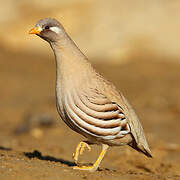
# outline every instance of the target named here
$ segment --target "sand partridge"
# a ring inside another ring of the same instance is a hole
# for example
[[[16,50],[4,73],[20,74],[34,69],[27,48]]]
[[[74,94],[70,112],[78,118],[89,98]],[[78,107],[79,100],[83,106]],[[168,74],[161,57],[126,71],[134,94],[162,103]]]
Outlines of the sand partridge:
[[[87,138],[87,141],[83,141],[79,143],[73,156],[76,163],[78,162],[78,156],[83,153],[85,146],[90,150],[90,144],[97,144],[102,145],[102,150],[96,162],[91,166],[74,166],[74,169],[94,171],[98,168],[109,146],[115,146],[128,145],[149,157],[152,157],[141,125],[137,116],[131,106],[122,94],[122,93],[118,91],[112,83],[108,81],[93,68],[86,57],[68,35],[63,27],[56,19],[50,18],[46,18],[38,21],[34,28],[30,30],[29,34],[35,34],[48,42],[54,52],[56,64],[56,92],[57,108],[60,116],[65,123],[73,130]]]

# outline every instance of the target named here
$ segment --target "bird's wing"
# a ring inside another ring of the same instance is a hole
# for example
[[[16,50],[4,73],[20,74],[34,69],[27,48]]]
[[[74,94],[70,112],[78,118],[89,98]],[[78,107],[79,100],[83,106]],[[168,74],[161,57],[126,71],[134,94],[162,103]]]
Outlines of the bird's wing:
[[[74,89],[70,91],[67,94],[65,98],[66,111],[72,122],[77,126],[83,131],[88,134],[106,140],[111,140],[123,137],[128,134],[131,134],[134,139],[130,145],[135,149],[142,152],[148,156],[152,156],[146,140],[143,129],[134,111],[128,102],[122,94],[118,92],[114,86],[108,82],[104,80],[103,82],[102,80],[92,85],[92,84],[88,87],[84,88],[83,83],[81,89]]]
[[[127,99],[124,97],[122,93],[117,91],[116,88],[111,84],[109,87],[109,83],[103,91],[107,98],[114,102],[116,102],[118,105],[122,110],[124,114],[128,124],[129,124],[131,133],[134,138],[135,141],[132,141],[132,145],[131,143],[130,146],[139,151],[143,153],[149,157],[152,157],[151,152],[147,143],[146,138],[144,134],[144,131],[140,122],[135,112],[132,107],[129,103]],[[107,93],[110,91],[111,91],[111,93]]]
[[[115,103],[111,101],[104,95],[94,88],[90,88],[87,90],[82,90],[80,91],[72,90],[67,93],[65,97],[65,104],[66,112],[73,123],[83,131],[88,134],[106,140],[112,140],[116,138],[120,138],[123,137],[130,132],[130,129],[124,114],[120,107]]]

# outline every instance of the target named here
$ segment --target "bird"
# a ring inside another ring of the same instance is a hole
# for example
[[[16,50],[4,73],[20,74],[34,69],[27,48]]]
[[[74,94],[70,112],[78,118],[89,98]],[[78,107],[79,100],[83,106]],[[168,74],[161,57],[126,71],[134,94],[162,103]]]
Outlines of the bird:
[[[95,69],[91,64],[86,56],[82,52],[68,34],[60,22],[53,18],[45,18],[39,20],[29,32],[29,34],[35,34],[49,43],[54,53],[56,65],[56,104],[58,112],[61,118],[71,129],[85,137],[86,141],[81,141],[77,146],[73,156],[75,163],[73,169],[82,170],[86,170],[90,172],[96,171],[99,167],[101,162],[109,147],[114,146],[119,146],[128,145],[134,149],[142,153],[148,157],[152,157],[152,155],[149,147],[141,124],[135,112],[129,102],[123,95],[111,82],[107,80],[99,73]],[[94,144],[101,145],[102,150],[99,156],[93,165],[86,166],[84,165],[79,165],[78,160],[79,156],[84,152],[85,148],[91,150],[90,145]]]

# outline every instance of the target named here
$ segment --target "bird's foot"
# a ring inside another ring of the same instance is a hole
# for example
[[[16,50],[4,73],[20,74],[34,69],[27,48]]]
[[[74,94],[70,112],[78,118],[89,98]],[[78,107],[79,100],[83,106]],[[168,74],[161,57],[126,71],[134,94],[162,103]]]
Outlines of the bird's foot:
[[[96,171],[98,168],[107,150],[109,146],[105,144],[102,144],[102,150],[98,158],[95,163],[91,166],[74,166],[73,169],[80,170],[86,170],[92,172]],[[85,142],[80,142],[77,147],[76,150],[78,151],[75,151],[79,153],[80,150],[79,150],[81,146],[82,145],[80,144]],[[87,147],[85,146],[87,145],[83,145],[83,148]],[[90,149],[89,145],[88,146]],[[86,142],[85,144],[87,144]],[[82,151],[83,153],[83,150]]]
[[[74,166],[73,169],[78,170],[83,170],[87,171],[94,172],[96,171],[98,167],[93,165],[94,166],[84,166],[78,167],[80,166]]]
[[[87,143],[82,141],[83,142],[81,142],[77,145],[75,153],[73,153],[73,157],[76,164],[78,161],[79,154],[82,155],[86,147],[87,147],[87,148],[90,152],[91,148]]]

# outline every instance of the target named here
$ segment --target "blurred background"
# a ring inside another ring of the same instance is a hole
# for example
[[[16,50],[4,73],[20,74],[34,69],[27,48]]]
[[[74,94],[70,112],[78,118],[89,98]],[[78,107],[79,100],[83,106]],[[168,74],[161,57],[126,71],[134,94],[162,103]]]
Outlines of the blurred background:
[[[71,157],[76,145],[83,138],[65,126],[57,114],[55,103],[55,64],[52,51],[47,43],[38,37],[29,35],[28,32],[40,18],[53,17],[61,22],[70,36],[89,59],[96,69],[117,86],[130,101],[139,116],[143,126],[154,157],[151,161],[127,147],[112,148],[103,162],[101,175],[100,179],[115,179],[120,176],[126,179],[155,179],[162,178],[176,179],[180,178],[180,79],[180,1],[158,0],[145,1],[141,0],[114,0],[110,1],[100,0],[31,0],[23,0],[19,1],[13,0],[1,1],[0,12],[0,179],[9,179],[13,177],[27,179],[35,178],[42,179],[55,179],[63,175],[65,179],[79,179],[83,178],[90,179],[100,176],[98,174],[90,175],[72,171],[68,164],[73,162]],[[93,162],[99,151],[98,147],[94,147],[92,151],[84,154],[81,162]],[[45,158],[44,154],[50,158]]]
[[[44,54],[45,52],[49,54],[46,47],[46,44],[38,39],[30,37],[27,32],[40,18],[49,17],[54,17],[60,20],[72,37],[89,57],[94,58],[105,58],[109,61],[117,61],[117,63],[128,59],[131,54],[137,51],[144,53],[144,51],[150,51],[161,56],[180,57],[180,38],[179,34],[180,30],[180,23],[179,19],[180,15],[180,2],[177,0],[172,1],[164,0],[154,0],[146,2],[141,0],[130,1],[130,0],[125,1],[121,0],[106,1],[102,0],[97,1],[93,0],[68,0],[70,1],[62,0],[61,1],[55,0],[48,1],[48,0],[41,1],[31,0],[32,1],[25,0],[21,1],[11,0],[6,0],[1,3],[0,15],[1,31],[1,46],[6,49],[17,52],[36,53]]]

